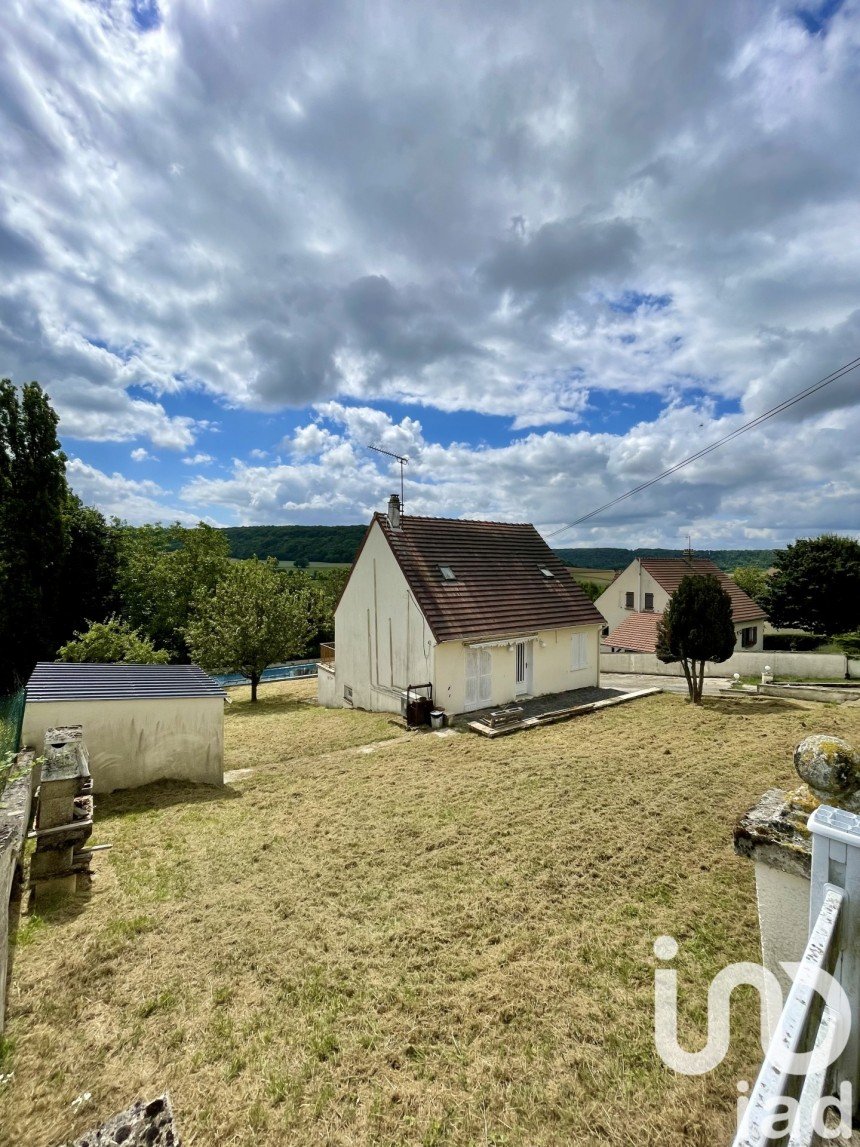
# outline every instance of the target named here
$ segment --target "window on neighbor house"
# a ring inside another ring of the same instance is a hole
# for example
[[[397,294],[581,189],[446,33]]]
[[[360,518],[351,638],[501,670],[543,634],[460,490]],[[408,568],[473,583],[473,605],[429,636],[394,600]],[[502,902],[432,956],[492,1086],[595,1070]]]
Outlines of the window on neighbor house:
[[[572,635],[571,642],[571,663],[570,667],[572,671],[583,669],[588,667],[588,634],[584,633],[577,633]]]
[[[348,685],[344,685],[343,696],[345,702],[349,705],[353,705],[353,691],[352,687]]]
[[[654,611],[654,593],[644,593],[644,611]]]
[[[743,648],[748,648],[757,644],[757,626],[743,628],[741,634],[741,643]]]
[[[439,567],[443,580],[450,581],[456,580],[456,575],[450,566],[444,565],[440,565]]]
[[[625,593],[625,609],[634,609],[635,601],[635,596],[633,591],[629,591]]]

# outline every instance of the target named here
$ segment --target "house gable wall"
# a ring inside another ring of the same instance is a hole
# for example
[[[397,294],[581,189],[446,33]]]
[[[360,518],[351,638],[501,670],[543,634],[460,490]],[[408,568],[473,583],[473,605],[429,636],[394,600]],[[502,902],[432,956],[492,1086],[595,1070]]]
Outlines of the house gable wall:
[[[632,562],[596,600],[595,604],[612,630],[634,611],[642,612],[645,608],[645,593],[654,594],[653,611],[662,613],[669,599],[669,595],[641,565],[638,559]],[[625,607],[625,596],[628,591],[634,594],[634,605],[632,610]]]
[[[340,706],[344,704],[344,689],[351,688],[353,706],[376,711],[400,712],[400,693],[408,685],[432,681],[435,643],[426,621],[409,590],[406,580],[378,523],[373,522],[335,613],[335,682],[320,698],[324,703]]]

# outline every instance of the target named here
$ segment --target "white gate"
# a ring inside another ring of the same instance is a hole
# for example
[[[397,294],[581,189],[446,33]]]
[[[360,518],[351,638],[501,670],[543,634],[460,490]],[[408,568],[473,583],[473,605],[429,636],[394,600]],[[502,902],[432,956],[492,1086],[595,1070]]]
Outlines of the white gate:
[[[481,708],[490,704],[492,695],[492,658],[490,650],[466,647],[465,652],[465,710],[469,711]]]

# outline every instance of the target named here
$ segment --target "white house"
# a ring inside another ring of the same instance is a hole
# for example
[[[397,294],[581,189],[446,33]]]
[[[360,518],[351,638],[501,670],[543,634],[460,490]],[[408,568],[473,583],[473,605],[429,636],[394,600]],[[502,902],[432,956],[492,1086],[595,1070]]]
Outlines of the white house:
[[[595,604],[605,619],[609,632],[603,637],[603,647],[612,651],[655,653],[657,625],[670,598],[684,577],[691,574],[715,576],[731,597],[733,619],[736,635],[736,651],[762,651],[765,613],[741,588],[709,559],[692,557],[685,558],[636,558],[596,600]]]
[[[387,515],[377,512],[369,526],[335,614],[334,662],[320,662],[318,681],[319,702],[330,707],[349,705],[370,710],[399,712],[406,686],[431,684],[433,704],[451,714],[497,706],[520,697],[554,693],[598,684],[599,642],[603,618],[532,525],[401,516],[399,498],[391,496]]]

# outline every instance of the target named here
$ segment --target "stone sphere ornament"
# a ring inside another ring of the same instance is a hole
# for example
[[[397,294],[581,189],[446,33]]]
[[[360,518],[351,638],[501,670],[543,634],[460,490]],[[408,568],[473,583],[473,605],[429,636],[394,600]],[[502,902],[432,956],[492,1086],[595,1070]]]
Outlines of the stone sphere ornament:
[[[801,741],[795,749],[794,762],[797,773],[822,803],[840,807],[853,812],[860,812],[860,753],[840,737],[824,734],[813,734]]]

